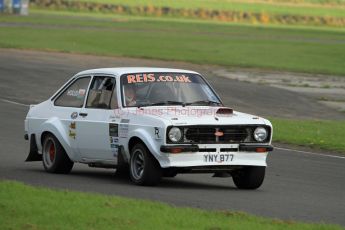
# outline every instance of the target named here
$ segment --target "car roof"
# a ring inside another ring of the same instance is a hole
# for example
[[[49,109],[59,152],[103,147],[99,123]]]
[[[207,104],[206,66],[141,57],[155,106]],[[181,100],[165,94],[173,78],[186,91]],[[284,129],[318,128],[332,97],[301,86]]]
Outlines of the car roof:
[[[200,74],[198,73],[193,71],[181,69],[166,68],[146,67],[117,67],[115,68],[107,68],[91,69],[80,72],[76,75],[99,74],[110,74],[118,76],[120,76],[124,74],[135,73],[153,73],[157,72],[157,73],[161,72],[178,73],[185,73]]]

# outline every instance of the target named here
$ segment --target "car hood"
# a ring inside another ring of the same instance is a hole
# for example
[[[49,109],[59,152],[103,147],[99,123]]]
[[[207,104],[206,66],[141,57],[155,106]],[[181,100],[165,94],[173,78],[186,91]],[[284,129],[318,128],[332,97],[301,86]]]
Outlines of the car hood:
[[[230,114],[220,114],[216,112],[220,109],[224,109],[224,107],[204,106],[184,106],[186,107],[178,106],[158,106],[154,107],[145,107],[133,109],[132,112],[135,111],[136,115],[142,116],[146,116],[152,118],[159,119],[163,121],[169,125],[176,125],[174,126],[183,125],[243,125],[258,124],[267,125],[271,125],[269,121],[260,117],[235,111]]]

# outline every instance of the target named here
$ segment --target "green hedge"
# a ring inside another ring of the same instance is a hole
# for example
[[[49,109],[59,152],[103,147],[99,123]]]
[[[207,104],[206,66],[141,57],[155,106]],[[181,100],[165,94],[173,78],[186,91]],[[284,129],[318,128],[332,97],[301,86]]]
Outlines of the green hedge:
[[[226,10],[208,9],[201,8],[195,9],[190,9],[166,7],[149,5],[145,6],[133,6],[117,4],[113,4],[93,2],[62,0],[32,0],[30,3],[32,7],[39,9],[66,10],[82,12],[94,12],[112,14],[118,14],[142,16],[169,17],[195,18],[199,19],[229,22],[243,22],[247,23],[276,24],[301,25],[326,26],[342,27],[345,26],[345,17],[321,16],[312,16],[284,14],[270,14],[263,12],[247,12]]]

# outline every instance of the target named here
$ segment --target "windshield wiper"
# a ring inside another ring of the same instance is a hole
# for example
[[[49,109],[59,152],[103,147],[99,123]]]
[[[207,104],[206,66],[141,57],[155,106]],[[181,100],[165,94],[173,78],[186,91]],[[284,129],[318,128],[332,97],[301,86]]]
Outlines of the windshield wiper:
[[[185,103],[184,102],[176,101],[162,101],[160,102],[159,102],[148,104],[148,106],[154,106],[169,105],[180,105],[185,106]]]
[[[221,105],[221,103],[219,102],[208,100],[199,100],[201,101],[196,101],[188,103],[185,104],[187,105],[191,105],[200,104],[215,105]]]

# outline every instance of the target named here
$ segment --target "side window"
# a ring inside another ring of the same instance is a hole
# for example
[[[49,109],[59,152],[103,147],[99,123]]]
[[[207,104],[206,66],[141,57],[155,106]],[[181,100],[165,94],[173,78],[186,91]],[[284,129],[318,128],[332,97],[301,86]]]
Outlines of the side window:
[[[87,88],[89,84],[90,80],[90,77],[83,77],[78,79],[67,88],[55,101],[54,105],[58,106],[71,107],[76,107],[80,108],[83,106],[85,95],[86,97]]]
[[[115,87],[115,78],[113,77],[97,76],[99,77],[94,77],[93,81],[90,88],[88,96],[87,101],[86,107],[91,108],[97,108],[108,109],[112,107],[110,102],[113,102],[113,97],[117,94],[113,95],[113,90]]]

